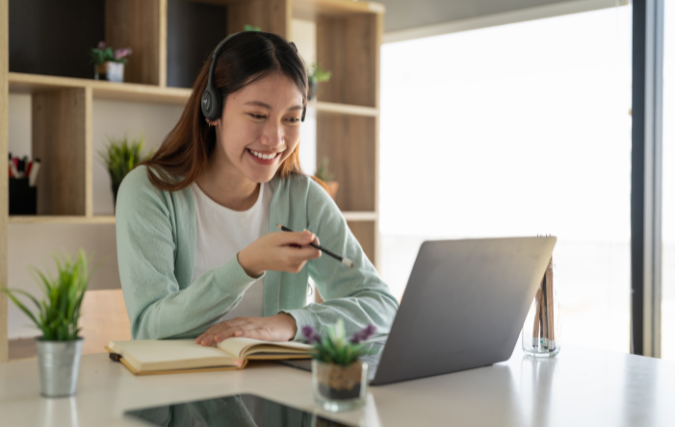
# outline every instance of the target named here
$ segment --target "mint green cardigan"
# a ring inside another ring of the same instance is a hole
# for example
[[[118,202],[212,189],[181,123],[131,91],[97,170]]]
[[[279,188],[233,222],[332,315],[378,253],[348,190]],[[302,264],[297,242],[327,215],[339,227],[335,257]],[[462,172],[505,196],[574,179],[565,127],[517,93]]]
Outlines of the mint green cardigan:
[[[116,228],[119,271],[133,339],[196,338],[237,304],[256,279],[247,275],[235,256],[223,265],[208,271],[192,282],[196,242],[196,214],[194,201],[190,189],[172,192],[157,189],[148,180],[146,167],[141,166],[129,173],[122,182],[117,198],[116,213]],[[275,224],[283,224],[295,230],[307,229],[317,234],[323,246],[354,261],[354,268],[349,268],[327,255],[309,261],[298,274],[268,270],[264,273],[263,306],[264,317],[284,312],[293,316],[297,324],[296,340],[302,339],[302,327],[308,325],[320,329],[343,318],[348,334],[373,323],[379,333],[388,333],[399,305],[350,231],[344,218],[336,205],[324,190],[308,176],[294,176],[286,179],[275,178],[270,182],[273,192],[270,210],[269,232],[279,232]],[[305,306],[308,282],[311,275],[326,302]]]

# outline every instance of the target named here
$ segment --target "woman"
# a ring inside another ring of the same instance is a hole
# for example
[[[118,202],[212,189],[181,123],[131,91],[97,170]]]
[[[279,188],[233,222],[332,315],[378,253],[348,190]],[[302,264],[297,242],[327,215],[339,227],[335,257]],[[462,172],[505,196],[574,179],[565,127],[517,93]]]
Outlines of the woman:
[[[399,306],[359,246],[334,202],[316,182],[301,173],[298,160],[299,129],[306,105],[307,78],[304,66],[294,45],[271,33],[245,32],[231,36],[217,47],[212,60],[203,65],[181,118],[152,158],[126,176],[117,199],[117,238],[120,275],[133,339],[196,338],[196,342],[207,347],[234,335],[278,342],[302,338],[302,326],[320,328],[342,317],[349,332],[373,323],[380,332],[387,333]],[[354,261],[354,269],[346,266],[309,245],[318,242]],[[308,278],[312,277],[326,302],[305,306]],[[277,223],[286,226],[299,232],[278,232]],[[211,61],[213,65],[212,86],[208,85]]]

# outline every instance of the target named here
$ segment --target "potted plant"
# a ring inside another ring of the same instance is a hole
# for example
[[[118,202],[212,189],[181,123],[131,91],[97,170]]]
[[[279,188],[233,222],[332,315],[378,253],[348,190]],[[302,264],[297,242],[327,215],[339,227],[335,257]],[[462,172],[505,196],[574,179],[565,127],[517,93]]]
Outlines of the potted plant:
[[[18,289],[0,288],[35,324],[42,331],[42,336],[36,338],[41,385],[41,394],[45,397],[60,397],[73,395],[76,389],[80,358],[83,339],[79,335],[78,323],[82,301],[90,279],[87,256],[81,248],[74,259],[67,255],[61,258],[54,256],[58,271],[57,276],[53,279],[49,273],[45,274],[35,268],[36,279],[46,297],[40,301],[28,292]],[[36,312],[32,312],[16,297],[20,295],[26,297],[37,307]]]
[[[111,180],[114,202],[115,205],[119,187],[124,177],[140,163],[151,157],[151,153],[144,157],[141,152],[145,144],[145,139],[142,134],[137,140],[129,141],[125,134],[124,138],[117,140],[108,137],[108,145],[99,154],[101,158],[108,170]]]
[[[312,362],[312,372],[315,400],[326,410],[334,412],[355,408],[364,404],[366,395],[368,379],[368,365],[359,358],[371,354],[364,342],[375,333],[375,327],[371,325],[354,334],[350,340],[346,339],[343,319],[338,319],[337,325],[328,327],[327,334],[321,336],[310,326],[303,327],[303,334],[308,341],[315,349]]]
[[[335,175],[328,171],[329,158],[324,158],[321,164],[314,174],[315,177],[319,179],[325,183],[326,187],[324,187],[334,201],[339,187],[339,182],[333,180]]]
[[[308,100],[315,100],[318,88],[318,83],[327,81],[331,78],[332,74],[331,72],[324,70],[319,67],[318,63],[313,63],[307,73],[308,77],[309,89]]]
[[[128,63],[127,57],[133,53],[130,47],[118,49],[113,52],[112,48],[106,46],[104,41],[100,41],[97,47],[89,50],[90,61],[94,64],[94,78],[97,80],[106,80],[119,83],[123,82],[124,78],[124,64]]]

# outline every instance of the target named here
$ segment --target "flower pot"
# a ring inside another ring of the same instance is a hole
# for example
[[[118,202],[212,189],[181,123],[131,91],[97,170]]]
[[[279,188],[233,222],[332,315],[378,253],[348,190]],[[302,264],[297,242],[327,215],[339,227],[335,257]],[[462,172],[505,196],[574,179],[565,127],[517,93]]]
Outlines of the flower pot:
[[[365,402],[368,380],[368,366],[365,362],[358,360],[349,365],[345,366],[334,364],[324,363],[317,360],[312,360],[312,374],[313,380],[315,401],[327,411],[335,412],[352,409],[362,406]]]
[[[120,183],[116,184],[111,184],[113,195],[114,208],[116,208],[116,201],[118,192],[120,185]]]
[[[41,387],[41,395],[45,397],[65,397],[73,395],[76,389],[83,338],[78,338],[77,340],[65,341],[45,341],[40,337],[36,339]]]
[[[95,74],[94,78],[97,80],[107,80],[113,82],[122,83],[124,79],[124,63],[120,63],[108,61],[101,64],[94,66]]]
[[[325,182],[328,188],[328,192],[332,199],[336,201],[336,194],[338,190],[339,186],[339,182],[337,181],[328,181],[330,182]]]
[[[318,82],[316,81],[310,80],[309,82],[309,86],[308,101],[315,101],[318,88]]]

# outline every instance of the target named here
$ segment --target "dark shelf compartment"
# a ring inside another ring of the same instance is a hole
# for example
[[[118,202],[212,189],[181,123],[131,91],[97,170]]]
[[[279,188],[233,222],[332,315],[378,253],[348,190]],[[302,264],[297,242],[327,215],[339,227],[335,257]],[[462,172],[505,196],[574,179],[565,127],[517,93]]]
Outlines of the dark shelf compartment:
[[[168,0],[167,21],[167,87],[191,88],[198,75],[201,68],[208,59],[209,55],[219,42],[228,35],[227,21],[228,17],[228,7],[183,0]]]
[[[15,72],[81,78],[93,78],[93,65],[89,63],[88,50],[105,38],[105,0],[11,0],[9,4],[9,71]]]

